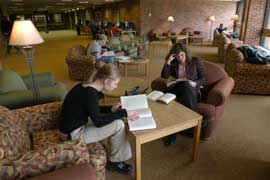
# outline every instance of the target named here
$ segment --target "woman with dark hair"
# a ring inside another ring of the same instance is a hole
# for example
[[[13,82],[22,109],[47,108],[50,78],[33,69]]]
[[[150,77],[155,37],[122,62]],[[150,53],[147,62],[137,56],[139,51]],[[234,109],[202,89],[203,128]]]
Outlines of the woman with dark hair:
[[[128,141],[124,122],[127,117],[132,120],[135,120],[139,118],[137,111],[127,111],[118,107],[121,105],[111,106],[99,106],[99,101],[103,96],[102,92],[107,91],[111,91],[116,88],[120,78],[120,74],[117,67],[111,64],[106,64],[101,67],[98,67],[87,81],[78,84],[70,90],[65,99],[62,108],[62,118],[59,124],[59,130],[63,133],[68,135],[72,139],[83,139],[87,144],[100,141],[108,138],[110,145],[108,156],[109,160],[107,166],[109,169],[124,173],[130,173],[132,169],[132,166],[124,162],[132,157],[130,145]]]
[[[176,100],[180,103],[194,111],[198,112],[198,100],[200,97],[200,91],[203,87],[206,81],[206,76],[205,69],[203,63],[200,59],[193,57],[189,56],[188,50],[183,44],[177,43],[171,49],[165,59],[165,63],[161,73],[161,77],[168,79],[170,76],[177,80],[172,84],[167,87],[167,92],[172,93],[176,95]],[[172,135],[165,141],[165,145],[170,145],[176,142],[176,135]]]

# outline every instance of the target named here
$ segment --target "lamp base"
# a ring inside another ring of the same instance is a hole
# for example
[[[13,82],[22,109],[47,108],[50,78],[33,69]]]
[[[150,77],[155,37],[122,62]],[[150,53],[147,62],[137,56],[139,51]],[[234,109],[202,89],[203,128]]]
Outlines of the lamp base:
[[[35,102],[35,104],[39,104],[40,102],[40,94],[36,81],[33,67],[34,65],[34,48],[33,50],[32,46],[24,46],[23,48],[22,46],[23,52],[24,53],[26,57],[26,61],[28,65],[30,70],[30,74],[32,82],[32,89]]]

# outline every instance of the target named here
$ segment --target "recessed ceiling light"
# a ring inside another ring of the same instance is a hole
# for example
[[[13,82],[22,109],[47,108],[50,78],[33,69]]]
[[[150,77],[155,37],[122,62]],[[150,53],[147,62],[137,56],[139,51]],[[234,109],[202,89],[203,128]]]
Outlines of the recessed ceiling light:
[[[80,4],[88,4],[88,1],[79,1]]]
[[[72,0],[60,0],[63,2],[72,2]]]

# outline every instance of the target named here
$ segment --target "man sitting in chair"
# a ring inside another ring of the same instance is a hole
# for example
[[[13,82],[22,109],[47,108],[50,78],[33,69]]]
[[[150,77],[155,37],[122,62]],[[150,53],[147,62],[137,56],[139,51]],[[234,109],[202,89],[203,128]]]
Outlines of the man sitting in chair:
[[[107,63],[111,63],[114,64],[115,62],[114,56],[102,56],[103,53],[108,50],[107,48],[103,48],[103,46],[106,46],[107,39],[108,40],[106,35],[105,34],[101,34],[97,36],[96,40],[92,41],[91,45],[89,46],[87,50],[87,54],[88,56],[92,55],[95,56],[96,60],[98,61],[102,61]]]

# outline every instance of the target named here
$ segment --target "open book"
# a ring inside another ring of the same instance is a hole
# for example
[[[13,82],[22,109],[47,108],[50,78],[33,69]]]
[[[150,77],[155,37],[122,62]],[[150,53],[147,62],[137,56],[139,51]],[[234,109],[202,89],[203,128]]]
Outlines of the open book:
[[[147,95],[148,98],[154,101],[158,101],[168,104],[176,98],[176,95],[170,93],[166,93],[164,94],[163,92],[154,90],[155,91],[153,91]]]
[[[150,109],[148,106],[147,98],[145,94],[141,95],[125,96],[121,96],[121,102],[122,108],[126,109],[128,111],[132,111],[130,110],[137,111],[139,114],[140,118],[133,121],[134,120],[128,120],[129,130],[132,131],[139,130],[152,129],[156,128],[156,123],[152,116],[152,114]]]
[[[168,87],[178,82],[183,81],[189,81],[186,79],[176,79],[175,77],[171,76],[167,79],[167,87]]]
[[[106,51],[100,56],[115,56],[115,55],[114,51]]]

